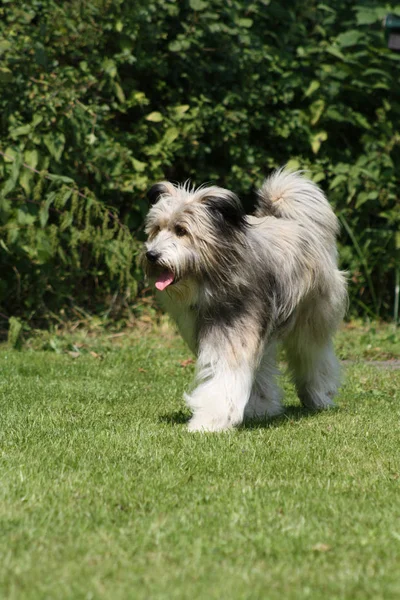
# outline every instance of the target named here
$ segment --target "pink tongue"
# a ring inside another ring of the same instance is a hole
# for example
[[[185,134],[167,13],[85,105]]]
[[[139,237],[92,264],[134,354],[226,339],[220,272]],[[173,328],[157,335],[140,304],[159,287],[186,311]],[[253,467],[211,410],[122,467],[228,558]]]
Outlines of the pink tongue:
[[[158,278],[155,284],[156,288],[161,291],[162,291],[169,285],[174,281],[174,277],[173,273],[169,271],[164,271],[166,272],[161,273]]]

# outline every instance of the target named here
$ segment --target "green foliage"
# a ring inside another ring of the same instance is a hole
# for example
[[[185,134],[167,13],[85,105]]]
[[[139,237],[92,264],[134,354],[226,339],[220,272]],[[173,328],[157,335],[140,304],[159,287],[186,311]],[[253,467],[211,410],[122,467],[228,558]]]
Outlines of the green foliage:
[[[85,195],[77,190],[71,178],[40,172],[29,196],[10,203],[3,194],[1,207],[0,236],[2,274],[6,274],[0,283],[0,302],[33,316],[49,313],[70,302],[80,302],[89,306],[95,306],[87,296],[93,290],[95,295],[97,282],[104,277],[106,281],[100,284],[101,294],[110,293],[114,287],[136,292],[134,261],[137,245],[128,228],[120,222],[115,211],[98,201],[88,189]],[[25,171],[21,170],[20,155],[17,154],[12,163],[3,189],[8,193],[14,190],[18,182],[26,180]]]
[[[141,227],[146,209],[145,190],[158,179],[213,181],[236,190],[250,207],[255,188],[271,168],[286,163],[311,169],[313,178],[326,190],[342,222],[341,254],[343,267],[351,272],[351,312],[389,316],[393,313],[396,268],[400,263],[398,172],[400,162],[398,124],[400,116],[400,55],[388,51],[381,26],[382,17],[394,8],[375,0],[369,2],[292,0],[284,5],[277,0],[250,1],[200,0],[150,0],[145,3],[117,0],[59,3],[54,0],[3,2],[0,18],[0,136],[1,142],[0,183],[0,310],[7,315],[19,313],[29,316],[59,309],[67,299],[96,309],[120,289],[129,290],[131,299],[137,292],[138,275],[134,258],[141,238]]]
[[[10,348],[19,349],[21,348],[21,341],[22,343],[21,337],[23,326],[19,319],[12,316],[9,320],[8,340],[8,344]]]

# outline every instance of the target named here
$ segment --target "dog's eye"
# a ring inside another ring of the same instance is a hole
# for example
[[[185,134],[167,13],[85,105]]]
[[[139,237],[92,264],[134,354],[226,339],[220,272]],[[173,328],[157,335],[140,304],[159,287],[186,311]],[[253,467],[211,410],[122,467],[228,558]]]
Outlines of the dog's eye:
[[[176,225],[175,228],[175,233],[178,237],[182,237],[186,235],[187,233],[186,229],[178,225]]]

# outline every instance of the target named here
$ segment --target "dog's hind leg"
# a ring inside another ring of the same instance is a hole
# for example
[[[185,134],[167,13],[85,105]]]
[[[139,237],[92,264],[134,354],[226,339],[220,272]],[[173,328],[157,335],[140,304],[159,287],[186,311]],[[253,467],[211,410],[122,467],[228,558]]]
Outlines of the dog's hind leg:
[[[279,386],[277,380],[280,373],[276,363],[276,356],[277,350],[275,341],[266,346],[259,366],[256,372],[253,386],[250,398],[245,410],[245,416],[251,418],[271,418],[277,416],[283,412],[283,407],[282,403],[283,391]]]
[[[290,370],[300,399],[303,405],[311,409],[319,410],[333,406],[333,400],[340,384],[340,367],[333,348],[332,338],[342,320],[345,307],[346,297],[344,281],[342,276],[338,271],[329,293],[319,294],[307,300],[299,309],[296,315],[296,321],[293,328],[284,342]]]
[[[288,340],[285,345],[289,367],[299,398],[305,407],[315,410],[325,409],[334,405],[333,398],[337,392],[340,382],[340,366],[335,354],[330,336],[323,340],[314,340],[306,326],[306,331],[301,331],[302,335],[295,335]]]

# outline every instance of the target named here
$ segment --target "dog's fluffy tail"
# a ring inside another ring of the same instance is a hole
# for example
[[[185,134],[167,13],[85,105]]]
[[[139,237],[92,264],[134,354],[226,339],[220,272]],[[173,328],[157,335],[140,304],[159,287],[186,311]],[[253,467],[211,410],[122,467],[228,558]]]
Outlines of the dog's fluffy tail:
[[[255,214],[257,217],[272,216],[296,221],[305,225],[316,226],[329,235],[337,236],[339,229],[339,223],[323,192],[315,183],[300,172],[295,172],[285,167],[276,171],[268,178],[264,182],[258,193],[258,201]]]

